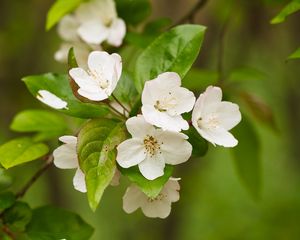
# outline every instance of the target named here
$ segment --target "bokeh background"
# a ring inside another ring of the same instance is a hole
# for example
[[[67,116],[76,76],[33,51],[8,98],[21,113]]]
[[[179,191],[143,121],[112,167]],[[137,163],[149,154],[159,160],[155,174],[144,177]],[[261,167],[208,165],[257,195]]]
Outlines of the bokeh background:
[[[204,158],[194,159],[182,166],[177,167],[176,177],[181,177],[181,200],[173,205],[171,215],[165,220],[145,218],[140,211],[128,215],[122,211],[122,197],[126,188],[125,184],[107,190],[96,213],[91,212],[84,195],[74,190],[71,183],[74,172],[52,168],[31,188],[24,198],[33,207],[49,204],[54,204],[77,212],[96,229],[93,239],[128,239],[151,240],[170,239],[179,240],[183,239],[194,240],[296,240],[300,239],[300,80],[300,61],[286,61],[287,56],[300,45],[300,13],[295,14],[279,25],[270,25],[270,19],[289,1],[279,0],[237,0],[230,14],[230,22],[227,29],[224,45],[224,68],[227,75],[236,69],[243,67],[249,67],[259,70],[263,76],[256,79],[248,79],[244,81],[245,87],[261,97],[272,109],[276,123],[276,130],[258,122],[254,125],[260,137],[262,160],[262,174],[263,178],[261,199],[254,201],[241,183],[235,169],[230,151],[220,147],[214,148],[211,144],[208,153]],[[27,91],[21,80],[23,76],[48,72],[66,72],[66,66],[54,62],[53,55],[60,42],[55,30],[46,33],[44,29],[46,13],[53,1],[49,0],[0,0],[0,143],[17,135],[8,130],[10,122],[17,112],[29,108],[44,108]],[[202,69],[215,70],[217,66],[217,48],[223,17],[228,10],[229,0],[211,0],[196,14],[196,22],[208,27],[203,47],[196,65]],[[196,0],[153,0],[153,11],[150,19],[161,17],[169,17],[175,21],[179,19],[195,4]],[[14,189],[18,190],[40,165],[38,161],[14,169],[10,171],[15,178]]]

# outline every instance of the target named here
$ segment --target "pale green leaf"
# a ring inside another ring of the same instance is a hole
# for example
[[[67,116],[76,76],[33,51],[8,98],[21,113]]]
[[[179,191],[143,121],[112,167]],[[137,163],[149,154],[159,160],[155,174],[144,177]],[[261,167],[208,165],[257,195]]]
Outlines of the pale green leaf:
[[[278,14],[271,20],[271,24],[278,24],[284,22],[286,18],[287,17],[292,14],[300,10],[300,0],[293,0],[282,9],[279,14]]]
[[[299,59],[300,57],[300,48],[299,48],[289,56],[288,59]]]

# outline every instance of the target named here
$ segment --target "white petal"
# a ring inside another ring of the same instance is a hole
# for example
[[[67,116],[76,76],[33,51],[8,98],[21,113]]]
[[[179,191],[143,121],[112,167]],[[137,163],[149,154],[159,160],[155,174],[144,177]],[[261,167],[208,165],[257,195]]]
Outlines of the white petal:
[[[140,207],[145,204],[146,200],[147,202],[147,198],[146,196],[139,188],[134,185],[132,185],[127,188],[127,189],[124,196],[123,197],[123,208],[126,213],[131,213],[135,211]]]
[[[81,37],[81,39],[87,43],[92,44],[100,44],[105,40],[107,39],[109,32],[108,28],[103,25],[101,21],[93,20],[91,21],[86,22],[82,24],[81,24],[77,31],[79,36]]]
[[[126,33],[126,27],[125,23],[122,19],[118,18],[116,19],[114,19],[109,29],[109,32],[107,40],[108,43],[113,46],[118,47],[122,44],[123,39]]]
[[[145,159],[146,155],[142,142],[140,139],[132,138],[134,139],[130,139],[126,140],[120,144],[117,148],[118,151],[116,160],[120,166],[124,168],[128,168],[136,165],[143,161]]]
[[[66,41],[75,42],[79,40],[77,33],[77,28],[79,27],[79,23],[76,18],[70,15],[66,15],[68,16],[63,17],[61,21],[59,22],[58,27],[58,33],[62,39]]]
[[[171,211],[171,204],[168,200],[164,198],[164,199],[151,202],[150,201],[143,205],[141,208],[145,216],[152,218],[164,218],[168,217]]]
[[[40,90],[39,89],[38,94],[36,97],[38,100],[51,107],[57,109],[67,109],[67,105],[68,103],[64,101],[55,95],[50,92],[46,90]]]
[[[144,138],[147,135],[152,135],[155,131],[155,129],[151,124],[147,123],[142,115],[138,115],[137,117],[132,117],[126,121],[126,126],[129,133],[134,137],[140,138]]]
[[[142,108],[142,112],[144,117],[146,121],[154,125],[163,129],[164,130],[168,130],[178,132],[182,130],[186,130],[190,127],[189,126],[188,122],[182,118],[183,117],[179,115],[175,116],[171,116],[166,112],[161,112],[154,108],[154,106],[150,105],[143,105]]]
[[[157,136],[157,140],[158,138],[160,142],[164,142],[161,146],[161,151],[163,155],[165,162],[168,164],[174,165],[179,164],[185,162],[191,157],[192,151],[192,145],[186,140],[187,136],[181,133],[172,132],[168,131],[161,131]]]
[[[100,88],[94,89],[93,91],[85,90],[84,88],[80,88],[79,90],[78,88],[78,93],[82,96],[93,101],[101,101],[108,98],[108,95]]]
[[[79,87],[88,91],[96,91],[100,88],[97,84],[96,82],[84,69],[80,68],[73,68],[69,70],[69,74]]]
[[[172,89],[172,94],[176,99],[177,103],[175,106],[168,110],[168,114],[169,113],[172,115],[178,115],[187,112],[189,112],[193,109],[196,99],[193,92],[192,92],[185,88],[181,87],[180,87],[173,90]]]
[[[238,142],[231,133],[221,127],[213,129],[204,129],[200,128],[197,126],[195,126],[200,135],[208,141],[214,144],[219,145],[226,147],[233,147],[237,145],[238,143]]]
[[[159,82],[160,87],[164,89],[167,88],[180,87],[181,85],[181,79],[179,75],[175,72],[166,72],[159,75],[158,76],[153,82],[157,83],[158,84]]]
[[[180,186],[178,182],[178,180],[175,180],[170,178],[170,179],[165,185],[161,193],[166,196],[167,200],[171,202],[177,202],[179,200],[180,196],[179,194]]]
[[[120,172],[117,168],[115,171],[115,173],[110,183],[111,186],[118,186],[120,182],[121,173]]]
[[[73,146],[73,144],[64,144],[54,150],[53,154],[54,160],[54,165],[59,168],[64,169],[73,169],[78,167],[78,160],[77,156],[76,147]]]
[[[162,158],[161,154],[157,153],[157,154],[153,156],[149,156],[149,154],[144,161],[140,162],[138,166],[140,171],[144,177],[150,180],[153,180],[163,175],[164,174],[164,170],[165,164],[163,157]]]
[[[69,146],[74,148],[75,150],[77,142],[77,137],[73,136],[65,135],[66,136],[62,136],[58,139],[62,142],[69,145]]]
[[[68,54],[69,50],[72,46],[72,45],[68,43],[65,43],[61,44],[59,49],[55,52],[54,57],[55,60],[61,63],[67,63],[68,58]]]
[[[85,177],[84,173],[82,172],[80,168],[78,168],[73,179],[73,185],[75,189],[79,191],[84,193],[87,192],[86,186]]]

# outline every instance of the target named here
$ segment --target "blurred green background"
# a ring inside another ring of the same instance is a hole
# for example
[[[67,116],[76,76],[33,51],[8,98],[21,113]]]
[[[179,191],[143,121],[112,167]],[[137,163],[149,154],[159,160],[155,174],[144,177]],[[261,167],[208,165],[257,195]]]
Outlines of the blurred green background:
[[[220,147],[214,148],[211,144],[208,153],[204,158],[191,160],[186,164],[178,167],[174,177],[181,177],[181,200],[173,205],[171,215],[165,220],[145,218],[140,211],[128,215],[122,211],[122,196],[125,192],[126,184],[108,189],[96,213],[92,213],[83,194],[75,191],[72,186],[73,170],[65,171],[53,168],[38,181],[25,196],[31,207],[39,206],[50,203],[76,211],[96,229],[93,239],[133,239],[146,240],[150,239],[227,240],[264,240],[268,239],[279,240],[300,240],[300,70],[300,61],[286,61],[287,56],[300,45],[300,13],[295,14],[279,25],[270,25],[270,19],[289,1],[277,0],[241,0],[237,1],[221,0],[212,0],[196,15],[196,22],[208,27],[203,47],[196,65],[203,69],[215,70],[217,66],[217,48],[220,31],[226,14],[230,16],[225,40],[224,65],[226,75],[242,67],[250,67],[258,70],[265,76],[258,79],[247,79],[242,83],[245,88],[259,96],[270,105],[274,115],[277,127],[275,131],[263,124],[256,122],[255,127],[259,134],[261,146],[263,183],[261,200],[254,201],[240,182],[235,170],[230,151]],[[26,108],[43,108],[30,94],[20,80],[23,76],[51,71],[56,72],[65,72],[67,67],[54,62],[53,55],[60,42],[55,30],[48,32],[44,31],[46,13],[53,1],[49,0],[0,0],[0,143],[14,136],[8,129],[11,119],[17,112]],[[188,11],[196,1],[190,0],[153,0],[153,12],[151,18],[168,17],[176,21]],[[10,170],[15,179],[14,189],[18,190],[39,166],[38,161]],[[229,9],[232,1],[235,7]]]

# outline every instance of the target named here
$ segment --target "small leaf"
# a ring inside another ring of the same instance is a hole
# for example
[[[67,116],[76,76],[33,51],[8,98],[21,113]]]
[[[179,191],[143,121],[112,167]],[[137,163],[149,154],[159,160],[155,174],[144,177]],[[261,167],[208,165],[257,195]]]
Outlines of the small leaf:
[[[124,125],[124,123],[117,120],[107,119],[96,119],[90,121],[83,126],[78,136],[77,151],[81,168],[85,174],[89,203],[92,210],[96,209],[106,188],[110,183],[116,171],[116,146],[120,144],[126,137],[126,131]]]
[[[78,65],[75,55],[73,46],[72,49],[71,47],[68,53],[68,65],[69,69],[73,68],[77,68],[78,66]]]
[[[65,134],[68,128],[67,124],[62,117],[55,113],[44,110],[39,110],[26,110],[19,113],[15,116],[11,125],[10,128],[15,131],[20,132],[37,132],[40,134],[35,138],[41,141],[41,140],[45,140],[50,138],[59,136]]]
[[[216,85],[218,80],[218,73],[215,71],[214,71],[203,69],[192,68],[183,79],[182,81],[182,85],[187,88],[191,90],[197,91],[201,90],[205,90],[208,86],[212,85]]]
[[[278,24],[284,22],[286,18],[287,17],[292,14],[300,10],[300,0],[292,0],[289,4],[284,7],[282,11],[271,20],[271,24]]]
[[[47,15],[46,30],[49,30],[56,24],[66,15],[71,12],[75,9],[80,5],[80,3],[84,2],[86,0],[56,0],[56,1],[51,7]]]
[[[119,17],[125,20],[126,23],[129,24],[135,25],[141,22],[149,16],[151,12],[151,5],[149,1],[150,0],[115,0],[118,14]]]
[[[173,170],[173,166],[167,164],[164,170],[164,175],[154,180],[149,180],[144,177],[140,172],[137,166],[125,169],[120,167],[118,168],[122,174],[128,177],[130,181],[136,184],[148,197],[153,198],[157,197],[163,188],[166,182],[168,181],[172,174]]]
[[[300,57],[300,48],[299,48],[289,56],[288,59],[299,59]]]
[[[28,225],[26,229],[27,234],[31,240],[56,240],[60,239],[75,240],[84,240],[90,239],[93,233],[93,228],[88,224],[79,216],[76,214],[66,210],[50,206],[45,206],[33,210],[32,219]]]
[[[12,177],[6,172],[8,171],[0,167],[0,191],[1,191],[11,186],[11,185],[13,181]]]
[[[31,209],[30,208],[28,204],[23,202],[16,202],[13,206],[6,210],[3,214],[3,223],[9,227],[12,231],[24,231],[26,227],[26,225],[30,222],[32,215]]]
[[[24,82],[31,93],[35,98],[37,95],[39,90],[46,90],[50,92],[68,103],[67,109],[58,110],[64,113],[69,115],[81,118],[93,118],[105,116],[109,111],[106,105],[100,103],[97,105],[89,103],[80,102],[73,94],[67,75],[62,75],[49,73],[43,75],[31,76],[23,78]]]
[[[261,185],[261,162],[260,143],[256,132],[250,121],[243,116],[241,123],[236,127],[232,131],[234,136],[238,139],[239,143],[236,147],[232,149],[234,159],[234,163],[238,174],[242,182],[249,192],[254,199],[258,199],[260,197]]]
[[[30,138],[25,137],[23,138],[18,138],[10,141],[0,146],[0,164],[7,169],[21,164],[24,163],[35,160],[43,156],[48,153],[49,149],[48,148],[45,144],[41,143],[36,143]]]
[[[4,193],[0,193],[0,211],[1,211],[5,209],[10,208],[14,203],[16,199],[15,200],[15,195],[11,192],[2,192]]]
[[[185,133],[187,134],[189,138],[188,141],[192,144],[193,148],[193,150],[192,155],[195,157],[201,157],[205,155],[207,153],[208,149],[208,144],[206,140],[202,138],[195,128],[191,126],[187,132]]]
[[[135,84],[139,93],[141,93],[145,82],[156,77],[163,72],[171,71],[176,72],[183,78],[189,70],[196,59],[200,50],[204,37],[205,27],[198,25],[180,25],[161,35],[148,46],[142,53],[137,60],[135,71]]]

